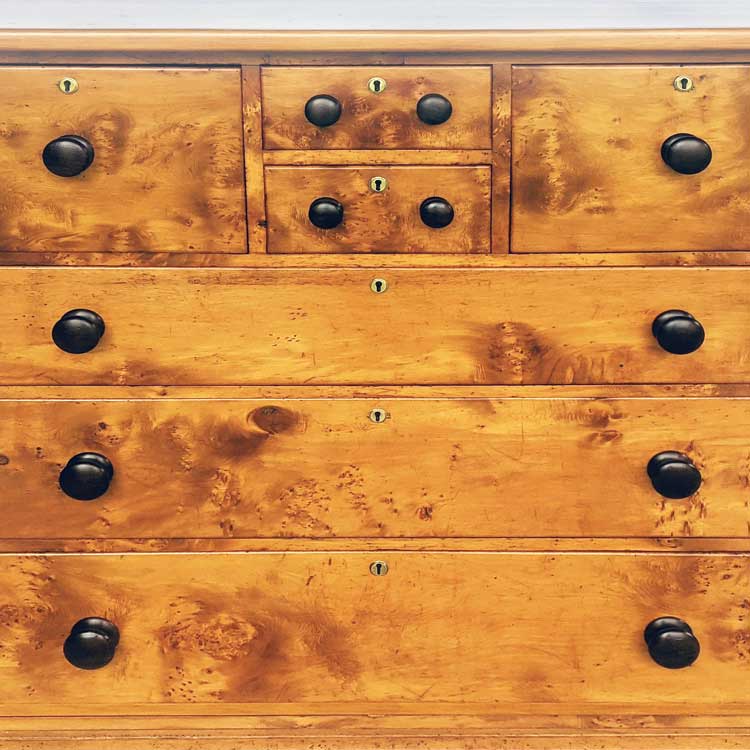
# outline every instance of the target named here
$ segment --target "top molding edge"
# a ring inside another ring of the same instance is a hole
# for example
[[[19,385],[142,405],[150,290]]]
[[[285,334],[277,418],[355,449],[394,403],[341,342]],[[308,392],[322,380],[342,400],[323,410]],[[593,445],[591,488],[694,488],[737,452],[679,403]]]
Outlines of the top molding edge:
[[[309,31],[143,30],[0,30],[0,52],[93,53],[113,52],[134,53],[270,53],[319,52],[342,53],[348,52],[395,53],[590,52],[750,51],[750,28],[734,29],[568,30],[406,31]]]

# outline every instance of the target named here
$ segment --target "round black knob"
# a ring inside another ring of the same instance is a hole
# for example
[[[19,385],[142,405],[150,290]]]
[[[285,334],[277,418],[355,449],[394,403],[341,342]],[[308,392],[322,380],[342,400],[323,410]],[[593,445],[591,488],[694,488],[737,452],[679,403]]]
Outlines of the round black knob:
[[[106,666],[113,658],[120,638],[117,626],[107,619],[96,617],[89,617],[78,621],[72,628],[69,635],[64,642],[63,651],[65,658],[76,667],[89,670],[96,669]]]
[[[709,144],[700,138],[686,133],[679,133],[671,136],[664,141],[661,148],[661,154],[665,163],[676,172],[683,174],[695,174],[707,169],[712,159],[712,152]]]
[[[342,105],[335,97],[325,94],[314,96],[308,100],[305,106],[305,116],[310,123],[319,127],[327,127],[332,125],[338,121],[342,113]]]
[[[700,322],[691,314],[682,310],[669,310],[662,313],[655,318],[652,325],[652,332],[660,346],[670,353],[682,355],[694,352],[702,345],[705,339],[705,332]]]
[[[452,116],[452,104],[447,98],[439,94],[431,93],[421,97],[417,104],[416,110],[419,118],[423,123],[430,125],[437,125],[445,122]]]
[[[688,456],[676,451],[664,451],[653,456],[647,464],[647,473],[655,490],[663,496],[672,499],[683,499],[694,495],[700,487],[702,482],[701,473]]]
[[[107,492],[114,475],[114,469],[112,463],[103,455],[96,453],[79,453],[71,458],[59,475],[59,483],[62,490],[69,496],[75,499],[85,501],[94,500]]]
[[[66,352],[74,354],[80,354],[88,352],[95,348],[105,332],[104,320],[95,312],[85,309],[75,309],[65,313],[52,329],[52,338],[57,347]]]
[[[327,197],[322,197],[313,201],[309,207],[308,216],[312,224],[321,229],[331,229],[336,227],[343,221],[344,213],[344,208],[342,204],[333,198]]]
[[[44,164],[49,171],[56,175],[63,177],[71,177],[81,174],[93,163],[95,154],[93,146],[86,138],[76,135],[64,135],[48,143],[43,150],[42,157]]]
[[[454,217],[454,210],[450,203],[441,197],[430,197],[423,201],[420,207],[420,217],[424,224],[432,228],[442,228],[448,226],[452,221]]]
[[[644,636],[651,658],[661,666],[671,669],[678,669],[687,667],[694,663],[700,654],[700,645],[691,628],[687,623],[677,617],[661,617],[654,620],[647,625],[644,632]]]

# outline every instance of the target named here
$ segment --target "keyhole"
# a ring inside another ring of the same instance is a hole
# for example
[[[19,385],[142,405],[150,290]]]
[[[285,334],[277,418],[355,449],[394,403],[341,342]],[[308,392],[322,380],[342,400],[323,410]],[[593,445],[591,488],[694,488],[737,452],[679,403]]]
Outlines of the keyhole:
[[[387,411],[381,408],[375,408],[370,412],[369,417],[371,421],[377,424],[381,424],[389,418],[389,415]]]
[[[370,566],[370,571],[372,575],[377,576],[383,576],[387,574],[389,568],[386,562],[380,561],[373,561]]]
[[[376,178],[375,183],[375,189],[378,193],[381,189],[382,185],[382,180],[378,178]]]
[[[57,85],[60,91],[64,94],[75,94],[78,90],[78,83],[76,79],[69,77],[58,81]]]
[[[388,286],[387,281],[381,278],[376,278],[372,280],[370,287],[373,292],[377,294],[382,294],[387,290]]]
[[[71,84],[70,80],[65,79],[64,84],[65,92],[68,93],[70,92]]]
[[[674,88],[679,92],[689,92],[694,88],[694,84],[692,78],[682,75],[684,76],[679,76],[674,79],[673,84]]]
[[[386,82],[384,78],[378,77],[372,77],[368,82],[368,88],[372,93],[379,94],[383,92],[386,87]]]

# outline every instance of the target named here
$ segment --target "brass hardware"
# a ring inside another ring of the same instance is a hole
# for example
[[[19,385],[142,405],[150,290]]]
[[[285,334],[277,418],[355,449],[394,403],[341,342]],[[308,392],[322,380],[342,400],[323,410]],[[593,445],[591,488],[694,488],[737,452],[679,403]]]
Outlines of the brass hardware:
[[[389,567],[387,563],[383,561],[375,561],[370,564],[369,569],[372,575],[377,576],[384,576],[388,573]]]
[[[683,92],[687,92],[691,91],[694,87],[694,83],[692,79],[688,76],[684,75],[679,75],[674,79],[673,84],[676,91]]]
[[[60,91],[64,94],[72,94],[76,93],[79,89],[79,85],[76,79],[71,77],[67,77],[62,79],[58,83],[58,87]]]
[[[380,424],[386,421],[390,416],[388,412],[384,409],[378,407],[371,410],[369,414],[369,418],[372,422]]]
[[[386,280],[382,278],[376,278],[372,280],[370,287],[373,292],[377,294],[381,294],[385,292],[388,288],[388,284]]]
[[[388,183],[387,179],[381,176],[374,176],[369,181],[369,186],[371,191],[377,193],[381,193],[385,191],[388,187]]]
[[[372,93],[379,94],[385,90],[387,86],[385,79],[378,77],[372,77],[368,82],[368,88]]]

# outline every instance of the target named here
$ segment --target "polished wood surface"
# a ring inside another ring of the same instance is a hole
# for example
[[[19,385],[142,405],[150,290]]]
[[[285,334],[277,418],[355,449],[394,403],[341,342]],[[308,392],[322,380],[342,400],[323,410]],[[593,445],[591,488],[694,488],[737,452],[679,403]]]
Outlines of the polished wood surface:
[[[750,327],[747,275],[740,269],[621,269],[462,271],[447,275],[441,271],[390,270],[385,274],[373,271],[154,269],[6,269],[0,276],[0,294],[5,301],[6,323],[0,341],[4,361],[0,382],[7,385],[228,385],[251,384],[383,385],[695,383],[748,383],[750,369],[746,332]],[[49,337],[53,325],[66,310],[83,307],[96,311],[106,320],[106,333],[94,351],[84,355],[70,355],[56,348]],[[687,309],[701,321],[707,333],[704,345],[691,356],[671,355],[659,347],[650,330],[657,314],[673,308]],[[381,295],[369,289],[375,277],[384,277],[390,288]]]
[[[271,66],[262,68],[263,100],[263,140],[266,149],[377,149],[390,148],[423,149],[485,149],[490,147],[491,71],[489,67],[352,66],[298,67]],[[341,103],[342,113],[339,121],[327,127],[316,127],[305,118],[305,102],[319,93],[333,96]],[[416,108],[421,96],[439,93],[451,102],[453,110],[447,122],[437,125],[427,125],[418,118]],[[387,87],[381,93],[372,93],[367,82],[374,77],[384,78]]]
[[[270,167],[266,168],[266,184],[268,223],[268,252],[273,253],[486,253],[490,251],[490,169],[486,167]],[[318,229],[308,218],[309,204],[321,197],[333,198],[344,206],[344,221],[335,229]],[[420,204],[430,197],[439,197],[451,203],[455,213],[453,221],[444,228],[430,228],[420,219]],[[379,193],[370,189],[370,180],[378,177],[387,180],[387,188]]]
[[[242,538],[537,537],[747,537],[750,526],[747,491],[750,478],[747,437],[750,432],[750,399],[513,399],[426,399],[415,400],[361,399],[38,401],[0,402],[0,509],[4,539]],[[115,465],[115,479],[104,496],[88,503],[71,499],[58,488],[58,474],[69,458],[86,450],[105,454]],[[651,456],[667,449],[688,454],[702,473],[703,485],[693,498],[669,501],[654,490],[644,469]],[[368,417],[373,408],[384,409],[389,417],[380,425]]]
[[[479,30],[471,31],[401,30],[379,31],[243,30],[121,30],[115,29],[83,31],[69,29],[47,30],[40,29],[4,30],[0,33],[0,50],[6,53],[27,51],[36,55],[48,53],[98,54],[136,54],[152,53],[162,56],[176,53],[188,61],[200,53],[241,55],[248,52],[289,54],[306,52],[373,53],[415,53],[434,52],[443,55],[461,52],[469,53],[528,52],[629,53],[638,52],[690,54],[701,51],[716,53],[750,50],[750,28],[680,29],[560,30]]]
[[[4,69],[0,100],[0,170],[4,182],[0,226],[0,247],[4,251],[63,252],[193,252],[244,253],[246,248],[240,78],[239,69],[215,69],[42,67]],[[54,175],[42,164],[41,153],[48,142],[69,133],[89,139],[95,150],[94,163],[81,175],[66,178]],[[78,93],[64,95],[57,84],[64,77],[74,77],[79,85]]]
[[[513,169],[512,252],[693,251],[747,250],[750,246],[750,160],[747,155],[745,119],[750,102],[750,79],[747,66],[518,66],[513,70]],[[714,154],[710,166],[698,175],[677,174],[661,160],[662,141],[676,133],[690,133],[708,142]],[[690,75],[696,87],[690,92],[677,91],[672,84],[679,75]]]
[[[375,577],[369,571],[373,555],[352,553],[173,555],[6,557],[0,575],[0,672],[0,712],[13,717],[19,708],[54,706],[76,716],[95,708],[123,713],[148,704],[199,713],[203,704],[220,706],[219,713],[268,713],[269,707],[300,714],[309,702],[325,713],[355,713],[420,702],[449,713],[451,705],[484,706],[496,711],[518,704],[536,704],[536,711],[573,702],[586,712],[616,701],[632,711],[656,703],[678,715],[733,707],[737,714],[749,709],[743,676],[747,668],[746,614],[748,558],[734,555],[608,555],[427,554],[389,553],[387,576]],[[112,664],[94,672],[77,671],[63,659],[61,645],[76,619],[96,614],[110,619],[120,627],[121,640]],[[668,671],[651,661],[643,641],[643,628],[653,617],[675,613],[689,622],[704,648],[697,662],[688,669]]]

